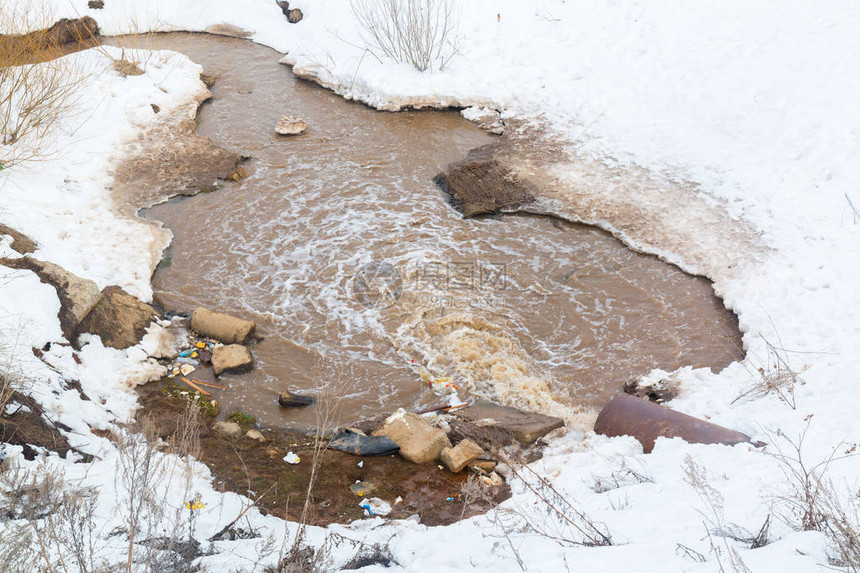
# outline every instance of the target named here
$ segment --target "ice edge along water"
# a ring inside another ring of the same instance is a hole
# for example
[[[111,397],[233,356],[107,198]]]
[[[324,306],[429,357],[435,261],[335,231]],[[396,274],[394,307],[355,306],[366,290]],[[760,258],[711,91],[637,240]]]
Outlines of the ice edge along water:
[[[417,75],[407,68],[378,63],[350,44],[359,35],[348,11],[330,1],[306,1],[304,23],[289,27],[274,4],[258,0],[239,7],[227,2],[153,2],[143,5],[126,1],[111,2],[103,12],[87,10],[82,1],[69,3],[74,12],[95,15],[106,32],[181,29],[199,30],[224,21],[254,32],[254,39],[287,53],[299,72],[315,73],[347,95],[387,109],[403,97],[437,103],[488,104],[525,117],[537,115],[571,141],[592,125],[579,143],[585,152],[680,175],[701,185],[703,192],[724,202],[730,215],[753,223],[774,253],[751,268],[715,285],[727,304],[739,314],[750,358],[718,374],[687,369],[670,374],[683,381],[685,393],[672,406],[758,436],[777,428],[793,436],[802,429],[807,414],[816,414],[808,442],[810,452],[825,454],[842,442],[857,442],[858,427],[845,401],[856,395],[857,348],[860,337],[853,286],[858,278],[858,227],[847,202],[860,187],[852,157],[858,157],[858,111],[850,96],[858,91],[857,30],[860,12],[852,3],[786,4],[705,3],[694,8],[626,2],[575,6],[559,1],[523,8],[510,2],[461,6],[462,57],[443,74]],[[562,548],[539,535],[520,538],[519,553],[531,569],[558,570],[567,562],[586,570],[713,570],[715,560],[700,565],[675,554],[677,542],[708,554],[701,522],[701,502],[684,480],[681,467],[688,454],[705,466],[725,499],[726,520],[755,531],[768,511],[768,495],[780,491],[781,474],[772,459],[748,448],[704,447],[665,440],[646,458],[631,440],[569,435],[552,442],[551,453],[535,466],[590,515],[606,523],[620,545],[608,548]],[[44,249],[38,253],[100,283],[124,281],[146,297],[150,261],[114,259],[122,244],[139,244],[146,235],[131,236],[132,225],[111,219],[105,170],[95,170],[94,159],[106,160],[115,145],[139,132],[141,122],[107,121],[144,113],[150,99],[136,100],[109,75],[95,93],[125,94],[122,113],[99,115],[84,158],[41,165],[39,172],[17,178],[5,172],[3,221],[33,233]],[[78,367],[60,346],[48,359],[107,403],[87,406],[69,392],[53,395],[60,376],[24,351],[22,366],[37,374],[38,393],[58,419],[84,435],[70,440],[100,444],[104,457],[85,479],[111,492],[112,446],[87,431],[127,414],[134,402],[116,371],[136,374],[153,366],[141,348],[119,353],[92,341]],[[515,560],[496,546],[498,539],[482,535],[485,517],[464,524],[431,530],[415,524],[385,525],[379,520],[331,529],[382,541],[390,538],[395,558],[407,570],[473,567],[518,570]],[[4,314],[18,321],[24,350],[58,338],[55,294],[29,278],[17,277],[3,285]],[[771,546],[740,553],[751,570],[806,571],[826,562],[823,540],[815,533],[796,533],[778,523]],[[797,389],[797,411],[770,397],[730,403],[767,359],[766,340],[784,348],[806,383]],[[608,472],[621,456],[645,466],[655,481],[598,494],[588,487],[593,475]],[[220,515],[206,515],[198,531],[216,530],[241,503],[236,496],[216,496],[199,467],[202,496],[225,500]],[[220,544],[222,552],[202,560],[211,567],[236,565],[255,550],[249,543]],[[167,85],[184,78],[172,94],[180,99],[199,89],[192,66],[169,80],[156,81],[150,69],[139,83]],[[859,465],[852,458],[833,467],[833,478],[853,481]],[[520,487],[508,505],[534,509],[534,499]],[[91,249],[93,235],[108,238],[95,256],[80,256],[78,248]],[[255,516],[255,522],[279,531],[276,521]],[[112,520],[108,502],[102,508],[106,524]],[[311,538],[319,542],[324,532],[314,528]],[[661,253],[668,258],[684,260],[680,253]],[[82,469],[65,464],[72,477]]]

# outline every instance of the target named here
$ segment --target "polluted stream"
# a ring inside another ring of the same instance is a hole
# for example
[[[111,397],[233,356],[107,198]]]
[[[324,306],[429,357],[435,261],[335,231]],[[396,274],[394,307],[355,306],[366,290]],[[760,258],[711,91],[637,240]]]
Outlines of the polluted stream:
[[[251,373],[221,376],[230,389],[216,393],[223,414],[246,411],[264,425],[302,430],[317,426],[317,408],[279,408],[276,395],[285,388],[336,403],[335,421],[345,423],[401,408],[416,412],[445,402],[427,381],[456,386],[461,400],[483,397],[508,405],[563,417],[570,424],[588,427],[598,409],[626,383],[657,368],[670,371],[684,366],[722,368],[742,356],[737,320],[715,295],[710,283],[652,257],[635,253],[602,230],[545,217],[511,216],[464,220],[431,179],[448,164],[462,159],[469,150],[496,140],[454,111],[378,112],[294,77],[275,51],[243,40],[195,34],[168,34],[118,40],[138,47],[179,50],[217,76],[212,99],[200,108],[198,132],[220,147],[252,158],[244,164],[248,177],[213,192],[168,201],[143,211],[145,218],[162,222],[175,236],[152,280],[158,301],[169,311],[188,312],[199,306],[256,321],[262,340],[250,346],[256,363]],[[273,132],[280,115],[299,116],[309,124],[304,135],[284,137]]]

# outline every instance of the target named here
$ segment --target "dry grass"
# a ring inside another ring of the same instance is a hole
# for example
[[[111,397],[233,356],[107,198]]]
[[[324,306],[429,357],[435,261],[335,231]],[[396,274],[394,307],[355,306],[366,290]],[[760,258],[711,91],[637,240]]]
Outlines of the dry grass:
[[[457,51],[457,19],[453,0],[351,0],[352,11],[365,33],[364,39],[369,49],[376,57],[385,56],[402,63],[408,63],[418,71],[443,70]]]
[[[796,409],[797,405],[795,393],[797,387],[806,383],[795,370],[791,367],[789,359],[789,351],[784,348],[781,343],[777,346],[762,337],[766,344],[767,352],[763,364],[756,369],[753,373],[755,380],[751,387],[732,400],[732,404],[737,401],[744,398],[757,398],[769,395],[775,395],[792,409]],[[753,362],[752,357],[748,357],[749,362]]]
[[[316,399],[314,406],[316,417],[316,428],[311,459],[311,471],[296,532],[291,545],[285,554],[283,547],[278,560],[277,573],[287,573],[325,570],[330,560],[330,538],[321,546],[315,548],[307,543],[307,529],[311,519],[310,513],[313,502],[313,490],[322,460],[323,454],[336,428],[345,397],[355,384],[356,373],[352,367],[340,367],[319,362],[314,367],[314,383]]]
[[[749,573],[748,568],[741,557],[737,549],[729,540],[751,546],[758,540],[759,543],[766,543],[766,531],[770,521],[769,516],[758,536],[754,536],[736,524],[726,522],[724,516],[724,496],[710,484],[705,468],[696,462],[688,454],[684,464],[685,480],[696,492],[705,508],[698,511],[702,517],[710,552],[713,556],[720,572]],[[688,555],[694,555],[688,551]]]
[[[7,169],[25,163],[45,158],[49,153],[52,133],[63,119],[70,116],[79,100],[82,86],[88,74],[74,59],[57,57],[66,51],[56,34],[28,33],[33,29],[46,28],[52,21],[49,3],[26,0],[3,0],[0,4],[0,17],[7,35],[0,39],[0,169]],[[72,27],[71,32],[80,41],[89,38],[86,30]]]
[[[853,487],[838,488],[828,476],[829,469],[838,461],[857,455],[857,446],[840,443],[833,447],[827,454],[816,461],[809,458],[808,448],[805,444],[811,424],[812,416],[808,416],[803,430],[795,439],[780,433],[772,435],[770,453],[777,461],[785,479],[785,485],[774,497],[774,506],[780,510],[778,514],[791,528],[807,531],[819,531],[825,535],[832,551],[831,562],[852,572],[860,571],[860,493]]]

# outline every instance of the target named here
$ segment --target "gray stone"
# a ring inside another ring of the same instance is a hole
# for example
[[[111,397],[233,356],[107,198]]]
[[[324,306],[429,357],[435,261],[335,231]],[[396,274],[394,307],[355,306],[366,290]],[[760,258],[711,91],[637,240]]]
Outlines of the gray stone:
[[[409,461],[419,464],[433,462],[438,459],[443,449],[452,447],[444,430],[431,426],[425,419],[418,415],[401,411],[388,418],[381,428],[374,432],[374,436],[386,436],[400,447],[399,454]]]
[[[493,472],[498,464],[497,460],[490,459],[482,456],[469,463],[469,468],[470,468],[480,473],[482,472],[487,473]]]
[[[260,430],[255,429],[251,429],[246,432],[245,436],[250,439],[260,442],[265,442],[266,438],[265,437]]]
[[[494,428],[507,432],[520,442],[526,445],[532,444],[538,439],[553,430],[564,426],[564,421],[559,418],[536,413],[527,412],[510,407],[502,406],[486,401],[478,401],[469,407],[452,412],[456,416],[474,422],[484,427]]]
[[[275,128],[276,133],[283,135],[297,135],[302,133],[307,129],[307,124],[303,119],[287,116],[281,116],[276,125]]]
[[[253,359],[249,350],[244,346],[236,344],[231,344],[218,347],[213,350],[211,361],[215,375],[219,375],[223,373],[241,373],[250,370],[253,364]]]
[[[191,319],[191,329],[204,336],[216,339],[226,344],[242,344],[252,335],[256,327],[254,322],[245,320],[220,313],[213,312],[205,308],[199,307],[193,311]]]
[[[442,463],[447,469],[453,473],[458,473],[484,453],[483,449],[471,440],[465,439],[452,448],[444,448],[441,453],[440,459]]]
[[[221,422],[217,422],[213,425],[213,429],[217,432],[225,434],[229,436],[240,436],[242,431],[240,425],[234,422]]]

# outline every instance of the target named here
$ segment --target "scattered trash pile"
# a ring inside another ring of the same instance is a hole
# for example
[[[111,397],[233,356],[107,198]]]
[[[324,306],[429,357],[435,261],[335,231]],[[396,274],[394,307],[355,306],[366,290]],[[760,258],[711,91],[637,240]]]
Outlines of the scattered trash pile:
[[[483,401],[470,404],[435,408],[424,415],[409,413],[401,409],[382,420],[364,422],[365,428],[350,427],[342,429],[335,434],[328,444],[329,448],[359,456],[382,456],[396,453],[406,460],[418,464],[435,463],[454,474],[467,470],[478,476],[478,482],[486,488],[496,488],[504,485],[504,478],[496,471],[499,464],[498,453],[504,450],[524,450],[534,446],[536,441],[551,431],[565,425],[560,418],[528,412]],[[372,482],[356,481],[349,489],[356,495],[363,498],[360,503],[367,516],[385,516],[402,500],[396,499],[390,503],[375,497],[365,498],[376,489]],[[457,495],[448,498],[448,501],[457,501]]]
[[[208,399],[197,402],[203,406],[211,406],[214,414],[217,410],[217,400],[207,400],[213,396],[213,390],[227,390],[227,386],[217,382],[218,376],[224,373],[245,373],[253,367],[253,358],[249,349],[245,345],[252,337],[256,328],[255,323],[227,315],[213,312],[201,307],[192,312],[190,323],[191,331],[179,345],[178,353],[169,364],[167,377],[178,384],[183,384],[196,393],[197,398],[204,397]]]
[[[224,346],[217,340],[201,337],[192,334],[187,336],[186,344],[180,350],[179,354],[168,367],[168,378],[180,381],[205,396],[211,396],[211,393],[202,387],[226,391],[227,387],[207,380],[202,380],[192,376],[198,369],[211,367],[212,354],[215,349]]]

